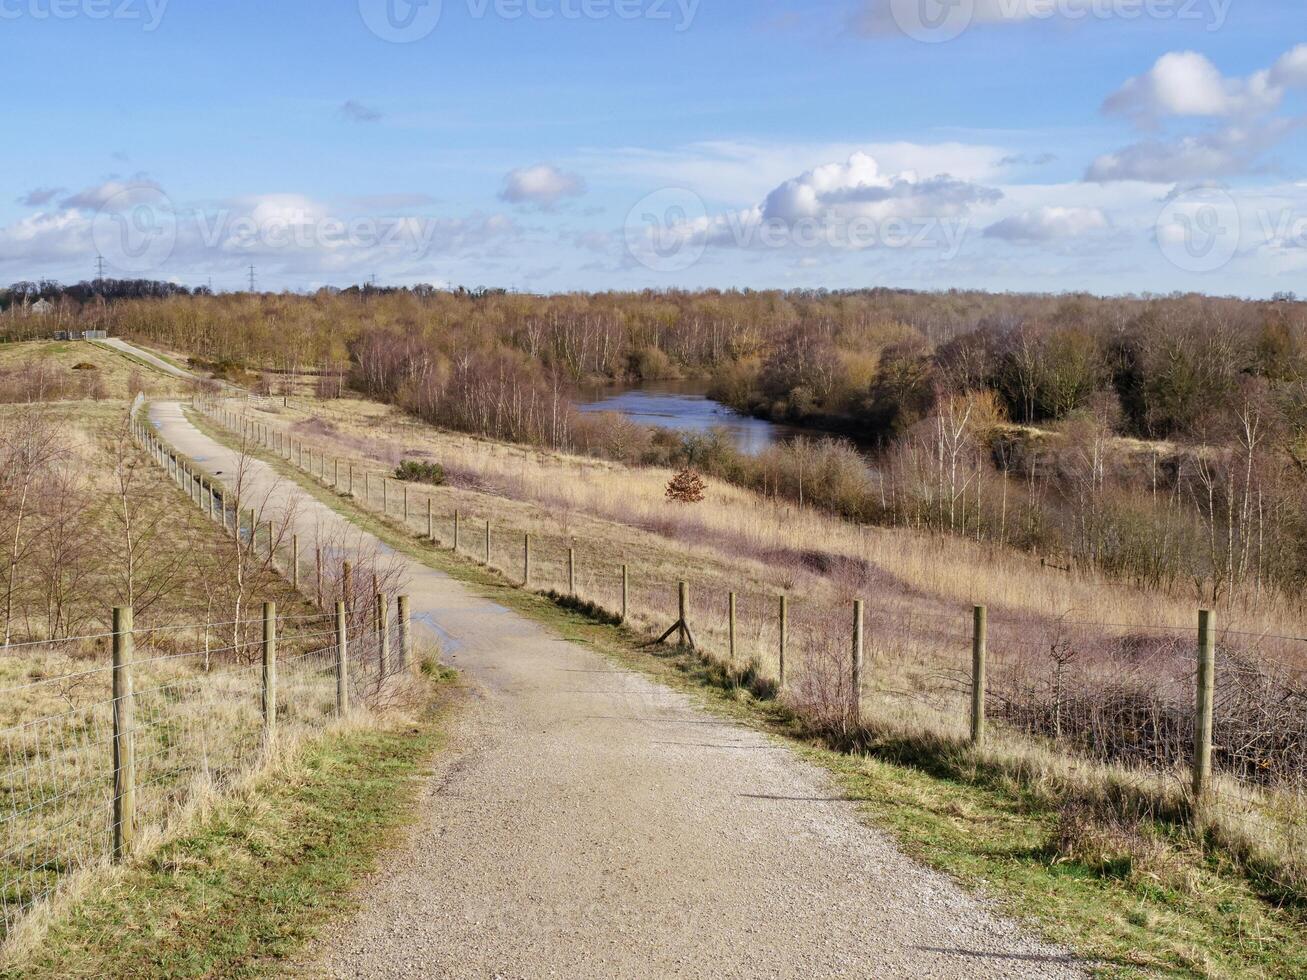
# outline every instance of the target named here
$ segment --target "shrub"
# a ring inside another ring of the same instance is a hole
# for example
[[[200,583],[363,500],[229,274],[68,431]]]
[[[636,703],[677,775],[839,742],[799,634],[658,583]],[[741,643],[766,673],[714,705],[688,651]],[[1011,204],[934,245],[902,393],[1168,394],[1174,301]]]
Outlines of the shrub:
[[[442,485],[445,481],[445,473],[443,468],[439,463],[415,460],[405,460],[396,467],[393,478],[403,481],[423,483],[434,485]]]
[[[695,503],[703,500],[706,484],[700,475],[691,468],[687,467],[678,472],[669,482],[666,489],[666,498],[684,503]]]

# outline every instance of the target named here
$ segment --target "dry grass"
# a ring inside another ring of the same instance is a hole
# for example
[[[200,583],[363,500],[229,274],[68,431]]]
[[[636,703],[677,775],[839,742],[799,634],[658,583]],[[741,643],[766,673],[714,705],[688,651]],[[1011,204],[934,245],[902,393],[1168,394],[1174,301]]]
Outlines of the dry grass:
[[[188,387],[185,382],[157,371],[115,350],[85,341],[30,341],[0,344],[0,375],[21,370],[25,365],[38,364],[46,368],[53,377],[64,379],[73,390],[92,383],[88,378],[93,378],[101,400],[128,401],[140,390],[150,397],[167,397],[183,394]]]
[[[621,564],[630,568],[629,626],[658,634],[675,619],[677,579],[692,582],[691,619],[697,642],[733,676],[765,689],[778,675],[777,594],[791,596],[787,701],[810,717],[843,723],[850,696],[847,668],[853,597],[867,599],[867,663],[861,695],[866,739],[896,746],[908,757],[947,754],[961,767],[978,768],[1050,800],[1073,799],[1123,820],[1190,821],[1185,770],[1188,733],[1163,726],[1165,747],[1146,760],[1137,753],[1118,765],[1093,762],[1094,747],[1080,737],[1135,739],[1144,726],[1103,733],[1101,714],[1058,718],[1059,732],[998,725],[987,749],[978,753],[966,746],[971,604],[990,606],[994,688],[1014,690],[1035,676],[1041,692],[1053,685],[1071,633],[1075,669],[1115,684],[1127,676],[1149,689],[1148,710],[1160,705],[1189,719],[1195,603],[1189,596],[1135,590],[1094,576],[1050,571],[1025,555],[951,538],[856,526],[716,483],[704,503],[688,507],[665,500],[666,471],[543,452],[435,430],[389,407],[351,398],[324,402],[298,395],[289,401],[253,400],[241,409],[312,448],[316,471],[331,485],[335,468],[316,463],[320,453],[343,459],[339,491],[376,510],[382,506],[381,479],[403,458],[431,459],[445,466],[449,486],[409,491],[409,518],[404,521],[402,487],[390,481],[386,514],[418,535],[426,529],[426,501],[432,501],[434,537],[450,544],[454,510],[461,512],[461,551],[484,561],[485,520],[492,520],[490,565],[521,581],[524,532],[532,535],[532,588],[568,595],[567,550],[576,555],[576,601],[611,611],[620,607]],[[1307,896],[1307,800],[1302,782],[1273,785],[1223,779],[1216,801],[1202,814],[1205,836],[1242,860],[1275,894]],[[1270,600],[1222,609],[1221,650],[1265,658],[1288,680],[1300,682],[1307,664],[1298,641],[1269,638],[1302,634],[1301,612]],[[1167,635],[1179,653],[1170,659],[1141,657],[1139,636]],[[735,657],[728,656],[727,593],[738,593]],[[1058,713],[1073,702],[1058,693]]]

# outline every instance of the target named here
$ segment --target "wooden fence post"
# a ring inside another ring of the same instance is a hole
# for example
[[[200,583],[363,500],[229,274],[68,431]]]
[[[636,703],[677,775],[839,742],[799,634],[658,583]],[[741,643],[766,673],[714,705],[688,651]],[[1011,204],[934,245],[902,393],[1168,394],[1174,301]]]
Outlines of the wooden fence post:
[[[352,564],[348,561],[342,562],[341,596],[348,605],[352,600]]]
[[[364,476],[364,504],[370,506],[371,501],[370,480],[370,471],[365,471]]]
[[[347,651],[347,626],[346,605],[344,600],[338,600],[336,604],[336,645],[337,649],[336,666],[336,701],[337,717],[344,717],[349,711],[349,701]]]
[[[350,496],[353,496],[354,490],[354,473],[352,460],[347,463],[347,478],[348,482],[347,487],[347,491]]]
[[[784,690],[785,685],[786,661],[788,634],[788,598],[784,594],[779,597],[779,620],[778,624],[779,636],[778,648],[779,666],[779,689]]]
[[[277,692],[276,661],[277,650],[276,629],[276,602],[264,602],[263,607],[263,653],[262,676],[262,703],[265,744],[270,745],[274,742],[276,733]]]
[[[856,727],[861,724],[861,705],[863,654],[863,599],[854,600],[854,616],[852,650],[851,702],[850,707],[852,725]]]
[[[576,593],[575,558],[575,548],[568,547],[568,594],[574,597]]]
[[[986,715],[986,698],[987,610],[984,605],[975,605],[973,612],[972,670],[971,739],[973,746],[982,746],[985,739]]]
[[[323,573],[322,550],[320,545],[315,545],[315,552],[316,587],[317,607],[325,612],[323,602]]]
[[[736,657],[736,635],[737,613],[737,594],[732,590],[728,596],[728,651],[729,661],[733,664]]]
[[[384,677],[389,673],[390,646],[389,639],[389,611],[387,597],[379,590],[375,593],[376,613],[376,628],[378,636],[378,664],[379,676]]]
[[[134,697],[131,670],[134,650],[133,627],[133,612],[131,607],[114,607],[113,613],[112,686],[113,708],[113,760],[114,782],[113,817],[113,860],[120,863],[131,853],[135,835],[135,780]]]
[[[688,583],[681,580],[678,584],[678,619],[679,623],[678,644],[683,647],[687,646],[689,634],[688,625]]]
[[[412,654],[410,612],[409,599],[408,595],[399,595],[397,599],[397,609],[399,644],[399,668],[402,671],[416,668]]]
[[[339,489],[340,485],[340,462],[339,458],[333,458],[333,489]]]
[[[629,574],[628,565],[624,563],[621,567],[621,623],[627,622],[629,611]]]
[[[530,585],[531,571],[531,534],[528,532],[524,534],[523,561],[523,587],[529,589]]]
[[[388,516],[388,478],[383,476],[381,481],[382,485],[382,510],[383,516]]]
[[[1210,791],[1212,764],[1213,718],[1215,667],[1214,616],[1210,610],[1200,610],[1199,617],[1196,710],[1194,726],[1195,736],[1193,768],[1193,793],[1196,803],[1202,803]]]

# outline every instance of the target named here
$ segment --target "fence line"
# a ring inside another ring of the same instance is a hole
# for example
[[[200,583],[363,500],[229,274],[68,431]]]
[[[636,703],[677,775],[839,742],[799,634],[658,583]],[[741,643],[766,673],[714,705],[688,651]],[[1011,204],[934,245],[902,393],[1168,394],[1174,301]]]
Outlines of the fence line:
[[[347,712],[379,709],[401,694],[415,667],[407,597],[396,597],[398,619],[389,618],[389,596],[379,591],[368,599],[378,612],[371,625],[350,607],[363,598],[345,591],[332,597],[330,611],[287,615],[266,601],[258,618],[165,626],[135,627],[130,607],[114,608],[110,633],[10,646],[5,654],[30,664],[30,680],[0,690],[0,941],[33,910],[55,896],[72,880],[110,862],[124,860],[171,827],[188,808],[256,771],[280,745],[302,734],[321,732]],[[130,428],[140,447],[184,489],[195,480],[205,480],[191,462],[161,441],[134,412]],[[151,646],[177,630],[226,628],[237,630],[234,644],[159,654]],[[64,648],[72,641],[112,639],[112,657],[94,667],[69,670]],[[242,639],[240,627],[259,630],[257,638]],[[221,499],[223,491],[215,480],[205,485]]]
[[[854,618],[834,604],[810,597],[750,592],[710,582],[692,582],[689,623],[699,651],[746,678],[763,679],[799,710],[810,710],[819,722],[848,725],[856,719],[928,711],[930,724],[980,745],[994,724],[1090,757],[1167,772],[1185,766],[1200,796],[1213,786],[1207,768],[1253,788],[1285,786],[1302,797],[1307,781],[1307,657],[1298,638],[1215,627],[1215,617],[1203,614],[1212,657],[1201,671],[1199,626],[1112,624],[1075,620],[1035,621],[998,610],[947,607],[927,600],[866,606],[867,662],[858,677]],[[549,535],[439,504],[443,491],[391,494],[392,475],[373,472],[279,428],[246,417],[223,401],[201,397],[196,407],[238,436],[308,473],[313,479],[397,524],[418,539],[499,570],[512,582],[657,636],[678,620],[678,582],[567,534]]]

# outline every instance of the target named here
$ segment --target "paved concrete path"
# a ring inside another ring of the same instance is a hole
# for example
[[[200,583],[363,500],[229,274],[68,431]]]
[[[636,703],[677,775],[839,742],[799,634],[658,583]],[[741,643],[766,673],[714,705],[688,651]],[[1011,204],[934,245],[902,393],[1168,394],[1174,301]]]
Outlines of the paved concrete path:
[[[1066,977],[1080,974],[1061,952],[1033,940],[945,878],[908,860],[881,834],[864,826],[822,772],[755,732],[722,721],[675,694],[482,598],[443,574],[406,559],[407,587],[416,616],[443,634],[448,661],[467,675],[477,694],[422,797],[419,820],[407,840],[362,887],[362,912],[328,930],[303,972],[331,977],[712,977]],[[229,475],[236,469],[234,454],[194,429],[176,403],[159,403],[149,413],[162,434],[182,451]],[[347,526],[342,518],[260,462],[248,472],[254,487],[269,492],[272,509],[295,503],[298,532],[309,535],[317,522]]]
[[[160,371],[171,376],[187,380],[193,380],[197,377],[191,372],[177,366],[154,354],[144,350],[118,338],[107,338],[95,342],[139,360]]]

